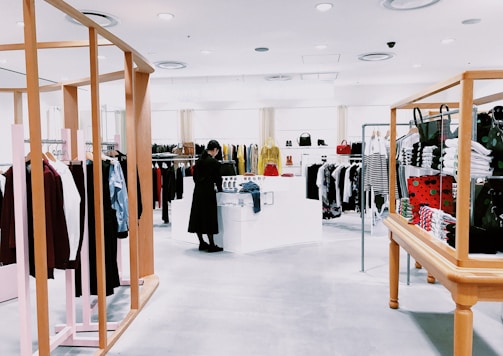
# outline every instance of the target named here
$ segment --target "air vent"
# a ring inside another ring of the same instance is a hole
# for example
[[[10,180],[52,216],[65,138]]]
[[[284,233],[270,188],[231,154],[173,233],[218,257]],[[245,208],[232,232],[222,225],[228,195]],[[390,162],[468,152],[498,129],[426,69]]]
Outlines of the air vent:
[[[166,69],[170,70],[181,69],[188,67],[187,66],[185,63],[177,61],[162,61],[154,63],[156,66],[161,69]]]
[[[441,0],[385,0],[381,3],[385,8],[393,10],[413,10],[422,8],[430,6],[435,4]]]
[[[265,77],[266,80],[269,81],[288,81],[293,79],[291,76],[287,75],[280,74],[278,75],[273,75]]]
[[[112,15],[92,10],[80,10],[82,14],[86,15],[88,17],[92,20],[97,23],[102,27],[112,27],[118,24],[118,19]],[[73,17],[66,15],[66,19],[71,22],[78,25],[83,25],[78,21],[73,18]]]
[[[390,53],[382,52],[377,52],[373,53],[368,53],[358,56],[358,59],[362,61],[369,61],[373,62],[378,61],[382,61],[390,59],[394,57],[394,54]]]

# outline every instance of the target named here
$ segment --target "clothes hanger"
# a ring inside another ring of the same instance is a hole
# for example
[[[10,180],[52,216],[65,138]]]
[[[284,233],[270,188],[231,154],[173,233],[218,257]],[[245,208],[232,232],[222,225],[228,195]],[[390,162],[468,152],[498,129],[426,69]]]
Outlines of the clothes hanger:
[[[48,150],[45,154],[46,158],[47,159],[51,161],[56,162],[57,160],[53,154],[49,151]]]

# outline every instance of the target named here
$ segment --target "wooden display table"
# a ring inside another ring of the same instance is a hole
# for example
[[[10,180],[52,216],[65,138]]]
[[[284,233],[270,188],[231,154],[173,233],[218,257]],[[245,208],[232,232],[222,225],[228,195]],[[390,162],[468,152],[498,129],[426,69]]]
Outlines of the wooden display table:
[[[390,179],[390,216],[383,221],[389,230],[390,244],[389,268],[390,272],[390,308],[398,309],[399,246],[403,248],[423,267],[428,271],[430,283],[436,279],[449,290],[456,305],[454,316],[454,355],[472,355],[473,337],[473,321],[472,306],[479,301],[503,301],[503,258],[499,255],[469,254],[469,246],[471,213],[476,207],[469,208],[474,200],[471,196],[471,142],[476,136],[473,128],[478,110],[486,111],[503,99],[503,92],[488,94],[492,87],[483,87],[491,80],[503,80],[503,70],[466,71],[391,106],[391,117],[390,152],[396,152],[396,139],[397,111],[405,109],[410,111],[412,118],[412,109],[417,108],[424,110],[439,110],[441,104],[446,104],[452,109],[459,108],[458,126],[458,165],[455,179],[457,183],[456,206],[456,249],[415,225],[408,224],[407,220],[397,213],[396,204],[396,180]],[[391,177],[396,177],[396,155],[391,154],[389,164]],[[459,100],[451,102],[444,100],[460,94]]]
[[[399,247],[401,247],[415,259],[433,276],[449,290],[456,305],[454,316],[454,355],[472,355],[473,316],[471,307],[479,301],[503,301],[503,270],[496,268],[475,268],[459,267],[440,254],[430,248],[428,243],[436,243],[435,238],[419,232],[414,233],[410,231],[411,227],[403,217],[393,214],[385,219],[384,224],[390,229],[390,262],[389,266],[390,276],[390,299],[389,304],[390,308],[397,309],[399,305],[398,300],[399,270]],[[425,243],[425,239],[430,240]]]

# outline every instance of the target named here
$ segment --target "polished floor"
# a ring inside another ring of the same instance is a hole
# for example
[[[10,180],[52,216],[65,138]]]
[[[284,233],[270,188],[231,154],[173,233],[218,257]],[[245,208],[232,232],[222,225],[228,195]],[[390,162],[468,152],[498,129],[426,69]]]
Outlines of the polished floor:
[[[364,235],[364,272],[362,266],[361,222],[358,215],[349,213],[323,224],[323,242],[292,246],[248,254],[236,254],[225,252],[211,254],[197,251],[197,245],[172,240],[170,224],[162,224],[157,210],[155,216],[155,270],[161,281],[159,287],[143,310],[110,351],[108,355],[245,356],[287,356],[452,355],[452,333],[454,304],[447,290],[439,284],[427,284],[425,270],[410,269],[410,284],[407,283],[407,259],[404,253],[401,259],[400,309],[394,311],[388,307],[388,241],[385,227],[380,223]],[[474,355],[503,355],[502,303],[486,302],[474,306]],[[16,304],[14,300],[0,304],[0,313],[4,326],[10,324],[12,328],[4,328],[0,337],[0,355],[19,355],[17,336]],[[50,283],[51,323],[61,322],[65,314],[57,277]],[[108,299],[110,319],[119,321],[128,302],[128,288],[120,287],[116,294]],[[89,348],[58,347],[52,355],[92,355],[94,350]],[[281,234],[281,225],[270,235]]]

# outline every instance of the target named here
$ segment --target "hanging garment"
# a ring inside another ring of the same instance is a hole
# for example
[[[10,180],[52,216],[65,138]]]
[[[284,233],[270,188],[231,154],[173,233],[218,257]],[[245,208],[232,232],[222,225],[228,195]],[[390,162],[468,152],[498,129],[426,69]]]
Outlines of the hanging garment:
[[[270,142],[262,147],[258,161],[258,175],[264,175],[265,169],[267,165],[273,165],[277,168],[274,169],[278,172],[277,176],[281,171],[281,160],[280,149],[271,142]],[[269,167],[270,172],[274,172],[271,167]]]
[[[118,161],[112,160],[109,172],[108,182],[110,191],[111,206],[116,212],[119,233],[127,233],[119,235],[122,237],[127,237],[129,218],[129,211],[127,190],[124,175],[121,166]]]
[[[106,292],[107,296],[114,294],[114,289],[120,285],[120,280],[117,262],[118,229],[117,216],[115,211],[112,207],[108,179],[110,172],[111,163],[107,161],[102,161],[102,181],[103,193],[102,197],[103,207],[103,223],[104,233],[103,237],[105,266]],[[94,183],[93,179],[94,163],[89,160],[86,167],[87,171],[87,178],[88,222],[89,246],[89,252],[90,294],[97,295],[97,277],[96,254],[95,212],[94,197]],[[81,279],[81,275],[80,270],[77,270],[75,276],[75,285],[76,289],[75,293],[77,297],[82,296]]]
[[[307,167],[307,171],[306,184],[307,184],[306,191],[306,198],[309,199],[313,199],[318,200],[320,199],[319,194],[319,188],[317,184],[317,177],[318,171],[321,166],[321,164],[313,164]]]
[[[80,239],[80,207],[81,197],[72,174],[69,167],[61,161],[57,160],[56,161],[48,160],[48,162],[57,172],[60,176],[62,182],[63,198],[63,204],[68,234],[70,250],[69,260],[76,260]]]
[[[48,278],[54,278],[54,269],[67,269],[69,264],[70,247],[63,203],[63,190],[61,178],[54,168],[44,159],[43,164],[44,196],[45,210],[47,268]],[[9,264],[16,263],[16,255],[15,250],[16,246],[15,233],[14,200],[13,172],[11,167],[6,173],[6,183],[3,209],[0,224],[2,235],[0,250],[0,261],[4,264]],[[33,214],[31,175],[31,167],[30,162],[26,162],[26,177],[28,224],[28,250],[30,275],[35,276],[34,245]]]
[[[69,268],[76,269],[80,268],[80,254],[82,246],[84,234],[85,216],[85,209],[86,205],[85,196],[86,192],[84,176],[84,168],[82,164],[71,164],[69,167],[80,196],[79,213],[80,225],[79,238],[79,242],[76,256],[75,260],[69,260]]]

